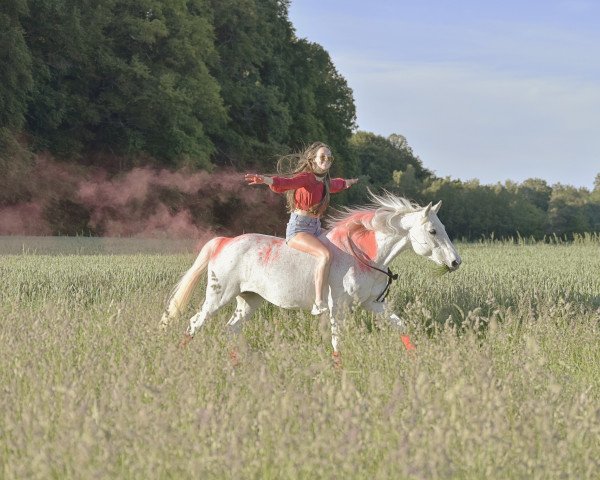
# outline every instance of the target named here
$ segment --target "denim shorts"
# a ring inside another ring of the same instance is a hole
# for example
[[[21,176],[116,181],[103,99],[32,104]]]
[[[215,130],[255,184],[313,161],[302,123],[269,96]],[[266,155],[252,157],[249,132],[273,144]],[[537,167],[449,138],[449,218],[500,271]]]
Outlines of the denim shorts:
[[[291,213],[289,221],[286,230],[286,243],[298,233],[305,232],[317,237],[321,234],[321,223],[319,218],[302,215],[295,213]]]

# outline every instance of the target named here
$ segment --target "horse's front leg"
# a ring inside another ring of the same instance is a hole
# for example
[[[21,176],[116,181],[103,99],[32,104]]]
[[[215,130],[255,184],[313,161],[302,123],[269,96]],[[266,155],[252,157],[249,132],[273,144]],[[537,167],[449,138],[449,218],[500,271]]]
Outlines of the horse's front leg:
[[[334,365],[337,369],[341,367],[341,354],[339,348],[340,341],[339,336],[340,336],[339,327],[338,321],[331,311],[330,316],[331,331],[333,351],[332,354]]]
[[[406,321],[393,312],[388,309],[388,305],[384,302],[371,301],[362,305],[366,310],[376,314],[379,317],[383,318],[393,327],[401,333],[404,333],[406,330]]]
[[[333,350],[332,355],[335,367],[337,368],[341,367],[340,336],[342,312],[342,306],[330,298],[330,313],[331,339]]]
[[[416,349],[411,342],[409,337],[406,333],[407,327],[406,321],[393,312],[390,312],[386,307],[388,306],[383,302],[372,301],[363,305],[365,309],[374,313],[388,322],[400,335],[401,340],[408,351]]]

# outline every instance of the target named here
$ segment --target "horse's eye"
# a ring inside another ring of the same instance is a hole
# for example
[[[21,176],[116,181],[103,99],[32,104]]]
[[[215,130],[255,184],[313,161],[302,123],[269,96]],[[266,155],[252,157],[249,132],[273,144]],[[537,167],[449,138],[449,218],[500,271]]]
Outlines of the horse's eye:
[[[432,235],[436,235],[436,233],[437,233],[435,229],[431,229],[430,231],[429,229],[429,233]]]

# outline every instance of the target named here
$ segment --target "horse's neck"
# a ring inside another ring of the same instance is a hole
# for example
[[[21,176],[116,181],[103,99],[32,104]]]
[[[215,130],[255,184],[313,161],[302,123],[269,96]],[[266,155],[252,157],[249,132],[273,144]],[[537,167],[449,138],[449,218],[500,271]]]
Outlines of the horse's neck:
[[[377,233],[376,236],[378,248],[377,249],[377,255],[375,259],[373,259],[376,263],[384,266],[388,266],[396,256],[402,252],[408,245],[408,232],[400,232],[400,234],[394,236]]]
[[[396,235],[391,235],[371,230],[357,230],[353,231],[349,230],[342,225],[330,231],[327,235],[330,241],[348,253],[354,254],[353,250],[364,258],[368,258],[370,261],[382,266],[387,266],[408,244],[408,232],[401,231]],[[351,241],[351,246],[348,242],[348,236]]]
[[[380,237],[378,249],[380,253],[378,256],[378,260],[382,265],[387,266],[393,259],[410,245],[410,230],[416,221],[420,221],[420,218],[415,213],[406,215],[401,219],[400,228],[397,235],[389,235],[379,234],[378,237]]]

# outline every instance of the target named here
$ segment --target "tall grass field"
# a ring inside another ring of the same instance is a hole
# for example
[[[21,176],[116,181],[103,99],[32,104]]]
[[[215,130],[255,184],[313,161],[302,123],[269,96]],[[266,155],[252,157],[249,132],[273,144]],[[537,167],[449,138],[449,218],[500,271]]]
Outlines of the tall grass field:
[[[229,337],[225,325],[233,308],[218,313],[184,350],[177,347],[189,319],[202,300],[203,284],[198,288],[189,311],[165,333],[157,329],[170,290],[194,260],[194,243],[140,240],[0,238],[0,477],[4,479],[181,479],[433,479],[496,479],[600,478],[600,239],[588,235],[570,243],[534,244],[491,241],[456,245],[464,261],[458,272],[436,277],[431,262],[406,252],[391,265],[400,275],[387,300],[406,321],[416,351],[407,353],[396,331],[363,310],[346,316],[342,344],[342,369],[333,367],[328,323],[306,312],[281,310],[265,304],[237,337]],[[236,350],[238,365],[229,357]]]

